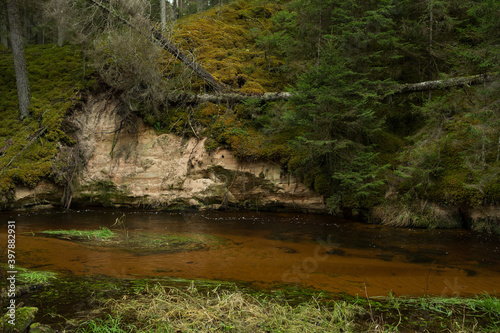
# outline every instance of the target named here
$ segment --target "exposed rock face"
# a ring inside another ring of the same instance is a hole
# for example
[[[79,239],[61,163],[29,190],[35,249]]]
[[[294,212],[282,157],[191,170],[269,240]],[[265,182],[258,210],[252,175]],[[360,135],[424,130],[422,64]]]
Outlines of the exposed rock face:
[[[97,96],[89,99],[86,110],[74,113],[72,121],[78,129],[77,134],[78,142],[86,164],[80,179],[80,187],[75,191],[73,202],[98,202],[110,205],[122,205],[182,208],[192,207],[199,208],[207,207],[216,208],[222,205],[250,208],[281,208],[305,211],[324,212],[325,208],[322,197],[310,190],[289,175],[283,174],[281,166],[268,162],[243,162],[236,160],[229,150],[223,148],[209,154],[204,147],[204,140],[182,138],[171,134],[157,135],[152,128],[146,127],[140,119],[136,119],[135,123],[124,126],[117,115],[121,107],[116,100],[110,100]]]
[[[15,203],[14,207],[18,208],[23,207],[23,208],[36,209],[42,208],[43,209],[48,208],[52,208],[53,204],[57,204],[61,202],[62,191],[59,187],[54,184],[45,181],[41,181],[36,187],[32,189],[28,187],[22,186],[17,186],[15,189]]]

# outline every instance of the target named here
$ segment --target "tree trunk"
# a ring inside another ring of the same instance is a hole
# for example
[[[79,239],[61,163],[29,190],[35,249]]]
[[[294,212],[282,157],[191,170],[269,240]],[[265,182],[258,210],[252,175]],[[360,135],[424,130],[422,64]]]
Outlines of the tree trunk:
[[[162,30],[165,30],[166,28],[167,17],[166,8],[166,0],[160,0],[160,6],[161,26]]]
[[[205,0],[198,0],[196,5],[197,7],[197,13],[198,13],[202,12],[205,8]]]
[[[13,52],[17,89],[19,102],[19,106],[21,118],[25,118],[29,115],[30,91],[27,68],[26,64],[21,26],[18,8],[16,0],[7,0],[7,11],[9,23],[12,48]]]
[[[266,101],[287,100],[293,97],[293,93],[285,92],[275,92],[267,93],[256,95],[247,95],[235,93],[204,94],[193,94],[179,93],[173,92],[168,95],[167,99],[171,102],[178,103],[198,104],[200,103],[207,102],[216,103],[239,102],[252,99],[257,99],[261,101]]]
[[[431,55],[432,53],[433,35],[433,0],[430,0],[429,5],[429,48]]]
[[[178,8],[176,0],[174,0],[172,3],[172,8],[174,17],[174,21],[177,20],[178,16]]]
[[[57,26],[57,45],[58,47],[62,47],[64,45],[65,35],[66,33],[64,25],[61,23],[60,22]]]
[[[176,15],[174,6],[170,2],[166,2],[166,21],[169,22],[175,22],[176,20]]]
[[[500,137],[499,135],[497,150],[497,155],[496,160],[497,162],[500,161]]]
[[[183,0],[175,0],[173,1],[177,1],[178,18],[181,18],[183,13],[182,14],[183,10]]]
[[[7,36],[8,32],[7,25],[7,17],[5,12],[4,11],[4,7],[2,4],[0,7],[0,43],[6,48],[8,48],[8,40]]]
[[[198,63],[187,56],[171,42],[162,34],[157,30],[155,28],[151,28],[154,39],[167,51],[173,55],[182,62],[196,74],[211,86],[214,90],[218,91],[222,91],[227,90],[226,86],[216,81],[217,80]]]
[[[288,92],[272,92],[261,94],[252,95],[233,93],[206,94],[194,95],[196,94],[177,93],[173,92],[168,96],[168,100],[175,103],[181,102],[190,103],[195,103],[210,102],[214,103],[239,102],[251,99],[257,99],[263,101],[290,100],[295,94]],[[418,83],[398,85],[389,94],[396,94],[416,92],[437,89],[441,89],[459,86],[474,85],[498,80],[500,75],[495,74],[493,75],[480,75],[433,81],[427,81]],[[383,89],[381,93],[386,93]],[[499,148],[500,150],[500,141]]]
[[[447,79],[430,81],[426,81],[417,83],[407,84],[398,85],[393,89],[391,94],[409,93],[425,91],[441,89],[449,88],[454,87],[459,87],[471,85],[475,85],[498,80],[500,76],[499,74],[487,75],[489,74],[481,74],[472,76],[462,77]]]

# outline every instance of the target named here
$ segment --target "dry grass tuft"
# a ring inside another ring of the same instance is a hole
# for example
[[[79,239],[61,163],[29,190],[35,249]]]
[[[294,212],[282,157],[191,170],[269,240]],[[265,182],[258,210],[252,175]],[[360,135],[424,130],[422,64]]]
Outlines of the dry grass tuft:
[[[260,299],[237,290],[233,291],[214,289],[204,292],[198,291],[193,284],[186,290],[166,288],[158,284],[151,287],[147,287],[139,294],[130,299],[126,297],[118,300],[110,300],[104,305],[110,312],[113,318],[121,318],[120,330],[126,332],[132,329],[143,332],[217,332],[221,331],[244,332],[345,332],[354,330],[354,317],[363,311],[361,307],[341,301],[322,304],[314,298],[308,302],[297,305],[282,303],[266,298]],[[101,326],[107,323],[102,321]],[[117,325],[115,320],[112,325]]]

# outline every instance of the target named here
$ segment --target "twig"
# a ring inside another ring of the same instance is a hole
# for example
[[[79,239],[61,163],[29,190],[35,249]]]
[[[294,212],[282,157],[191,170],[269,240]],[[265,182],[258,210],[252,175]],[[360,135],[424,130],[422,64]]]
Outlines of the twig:
[[[46,131],[47,127],[45,126],[40,130],[38,131],[38,135],[37,133],[24,148],[19,152],[4,166],[0,172],[1,173],[12,164],[13,161],[22,153]]]
[[[190,121],[190,114],[188,114],[188,123],[190,126],[190,127],[198,140],[199,142],[200,138],[199,135],[197,133],[194,129]]]
[[[379,328],[378,327],[378,325],[375,319],[373,314],[373,310],[371,306],[370,300],[368,296],[366,283],[364,283],[364,288],[365,296],[367,300],[369,308],[369,314],[372,321],[375,326],[375,329]]]

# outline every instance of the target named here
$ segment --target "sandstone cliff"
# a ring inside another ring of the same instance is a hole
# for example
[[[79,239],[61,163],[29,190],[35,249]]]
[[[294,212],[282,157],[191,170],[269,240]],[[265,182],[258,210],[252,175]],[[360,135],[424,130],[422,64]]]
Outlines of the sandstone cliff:
[[[322,197],[307,188],[290,175],[283,173],[281,166],[267,161],[242,162],[236,159],[229,150],[219,149],[210,153],[205,149],[204,139],[184,138],[171,134],[157,135],[153,129],[144,125],[141,119],[129,116],[125,122],[119,113],[123,107],[116,99],[102,95],[90,97],[82,110],[76,111],[69,119],[77,129],[75,134],[83,164],[78,175],[78,185],[73,187],[72,204],[101,204],[109,206],[130,206],[160,208],[208,208],[231,207],[266,209],[282,209],[315,212],[324,212],[325,208]],[[47,202],[44,189],[50,189],[51,195],[49,201],[60,195],[53,186],[44,184],[32,190],[18,188],[16,195],[20,203],[25,204]]]

